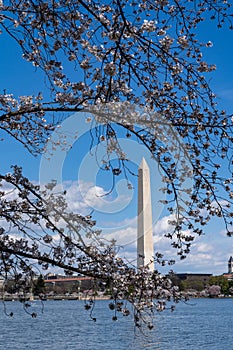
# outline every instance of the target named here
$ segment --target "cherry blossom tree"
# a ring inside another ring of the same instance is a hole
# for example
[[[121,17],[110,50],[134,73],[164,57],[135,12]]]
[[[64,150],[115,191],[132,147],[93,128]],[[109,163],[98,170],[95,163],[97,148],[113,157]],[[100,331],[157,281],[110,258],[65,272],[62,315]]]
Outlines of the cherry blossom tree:
[[[207,291],[210,297],[218,297],[221,293],[221,287],[217,285],[213,285],[209,287]]]
[[[170,215],[171,231],[166,233],[182,260],[189,252],[194,236],[202,234],[211,217],[217,216],[223,220],[228,235],[232,235],[232,157],[231,153],[232,133],[232,118],[217,107],[215,96],[208,82],[208,77],[217,67],[205,61],[202,51],[212,45],[211,41],[200,42],[197,35],[198,25],[204,21],[213,21],[213,25],[232,27],[231,5],[225,0],[208,1],[204,0],[181,1],[171,0],[136,1],[132,0],[86,1],[31,1],[3,0],[0,4],[0,29],[13,38],[22,51],[23,58],[32,64],[46,76],[45,90],[34,96],[16,96],[6,93],[0,95],[1,116],[1,129],[22,144],[33,154],[43,152],[47,138],[60,122],[72,113],[87,110],[95,116],[96,127],[101,122],[101,130],[96,128],[96,143],[107,140],[106,154],[113,153],[120,159],[118,168],[113,166],[110,156],[104,163],[104,169],[114,178],[124,171],[126,177],[130,176],[127,157],[118,142],[118,127],[125,131],[125,137],[133,137],[147,148],[162,171],[164,185],[161,190],[168,196],[164,202]],[[79,273],[110,284],[114,301],[109,308],[127,315],[129,311],[124,304],[118,303],[119,297],[134,304],[134,318],[139,327],[144,320],[151,329],[151,319],[143,318],[143,311],[151,311],[155,305],[159,312],[164,308],[161,299],[178,301],[181,297],[176,288],[172,286],[168,278],[163,276],[157,270],[151,274],[146,268],[138,271],[119,258],[114,242],[106,244],[92,219],[68,211],[64,193],[54,195],[52,183],[40,187],[24,177],[21,169],[15,166],[10,174],[1,174],[1,203],[0,274],[6,278],[14,277],[16,288],[30,288],[31,281],[40,268],[46,270],[52,266],[58,266],[67,273]],[[155,262],[164,264],[163,258],[158,252],[155,256]],[[170,137],[174,139],[179,151],[174,151],[174,143],[165,141]],[[193,180],[192,189],[185,185],[187,177]],[[224,162],[229,167],[222,172],[221,166]],[[154,299],[158,300],[158,304],[153,304]],[[93,305],[87,304],[87,309]]]

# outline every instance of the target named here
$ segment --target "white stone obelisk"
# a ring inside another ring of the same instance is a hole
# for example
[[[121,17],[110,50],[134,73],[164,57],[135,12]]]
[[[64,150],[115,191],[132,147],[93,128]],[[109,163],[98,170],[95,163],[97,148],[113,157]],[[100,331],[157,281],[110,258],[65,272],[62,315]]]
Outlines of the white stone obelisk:
[[[143,158],[139,167],[138,172],[138,221],[137,244],[137,268],[139,269],[147,265],[148,265],[150,271],[154,271],[154,262],[153,255],[154,257],[153,241],[152,218],[151,198],[150,177],[150,171],[148,166],[144,158]]]

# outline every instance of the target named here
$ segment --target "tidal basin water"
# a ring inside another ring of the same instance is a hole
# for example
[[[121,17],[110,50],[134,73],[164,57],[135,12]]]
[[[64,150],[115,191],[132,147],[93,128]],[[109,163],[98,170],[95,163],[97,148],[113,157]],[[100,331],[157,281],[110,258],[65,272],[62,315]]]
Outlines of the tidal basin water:
[[[3,303],[0,301],[0,350],[23,350],[27,349],[34,350],[140,350],[144,349],[163,350],[200,350],[204,349],[219,350],[233,350],[233,299],[197,299],[189,301],[188,305],[182,303],[178,304],[175,312],[164,312],[156,315],[153,330],[143,335],[135,330],[132,319],[123,316],[116,322],[111,321],[112,313],[107,306],[109,301],[97,301],[93,315],[97,318],[96,322],[91,321],[82,301],[45,301],[44,306],[44,311],[41,315],[41,305],[39,301],[34,301],[30,311],[39,313],[37,318],[32,318],[22,310],[22,305],[18,302],[6,302],[7,311],[15,313],[13,317],[6,317],[3,311]]]

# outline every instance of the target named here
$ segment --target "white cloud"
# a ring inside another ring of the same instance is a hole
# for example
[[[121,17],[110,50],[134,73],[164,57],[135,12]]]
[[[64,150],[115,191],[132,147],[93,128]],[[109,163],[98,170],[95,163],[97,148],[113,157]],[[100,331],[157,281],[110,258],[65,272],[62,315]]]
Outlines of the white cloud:
[[[125,192],[127,193],[121,191],[117,192],[117,196],[113,196],[113,194],[105,191],[103,187],[94,185],[94,184],[82,181],[78,183],[75,181],[68,181],[63,183],[63,189],[66,190],[66,199],[68,206],[68,210],[78,212],[81,214],[86,215],[88,211],[94,210],[104,214],[112,214],[117,213],[123,210],[130,202],[132,198],[132,192]]]
[[[200,243],[199,241],[199,243],[195,245],[195,250],[199,253],[209,252],[214,250],[213,246],[212,245],[208,243],[209,244],[205,243]]]
[[[154,226],[153,230],[154,234],[154,235],[158,235],[160,236],[165,233],[167,233],[172,227],[170,223],[169,225],[169,221],[170,221],[175,217],[171,215],[169,216],[165,216],[159,220],[157,222]]]
[[[114,239],[117,241],[117,245],[126,247],[127,246],[132,246],[136,247],[137,237],[137,230],[135,226],[129,226],[129,227],[109,233],[105,234],[104,237],[105,238],[108,240]]]
[[[226,236],[226,231],[219,229],[220,225],[218,220],[218,225],[213,224],[208,226],[206,235],[200,236],[196,236],[191,246],[191,251],[185,260],[180,261],[175,249],[171,247],[171,240],[168,239],[163,235],[171,229],[169,222],[172,218],[172,216],[167,216],[160,219],[154,226],[154,249],[163,253],[165,258],[173,258],[177,261],[173,268],[175,271],[180,272],[204,273],[221,274],[227,271],[227,262],[230,255],[233,255],[233,239]],[[192,234],[187,229],[186,234]]]
[[[100,219],[99,223],[100,223],[103,230],[105,230],[106,227],[109,233],[110,229],[115,232],[117,230],[124,230],[129,227],[134,227],[136,231],[137,229],[137,217],[132,217],[134,218],[126,218],[120,221],[121,220],[117,220],[105,222]]]
[[[170,231],[172,227],[168,222],[174,218],[171,216],[165,216],[156,222],[153,228],[154,240],[154,250],[163,253],[166,259],[175,258],[177,262],[172,268],[178,272],[208,273],[221,274],[227,271],[227,262],[230,255],[233,255],[233,243],[232,239],[226,236],[226,231],[223,229],[218,220],[218,225],[209,225],[207,228],[210,233],[196,238],[191,247],[191,251],[185,260],[180,261],[176,254],[176,249],[171,247],[171,240],[164,237],[164,234]],[[108,201],[105,198],[98,203],[100,196],[105,194],[104,188],[99,186],[95,186],[91,183],[68,181],[63,184],[63,190],[67,190],[66,197],[68,205],[68,210],[85,215],[89,214],[92,210],[93,206],[100,206],[97,208],[107,211],[113,200],[124,206],[129,198],[127,192],[125,196],[121,193],[115,200],[112,195]],[[136,265],[137,222],[137,217],[127,218],[120,220],[121,214],[117,217],[112,216],[108,216],[109,221],[105,220],[105,216],[100,211],[97,226],[100,224],[103,228],[103,237],[109,240],[116,239],[119,246],[119,255]],[[15,196],[17,192],[11,192],[9,186],[5,186],[8,192],[7,197],[12,200]],[[18,233],[11,231],[12,238],[16,238]],[[1,219],[0,224],[4,225],[4,221]],[[185,234],[191,234],[187,230]]]
[[[73,182],[69,181],[64,183],[63,186],[66,191],[66,194],[65,198],[68,206],[68,210],[72,212],[75,212],[84,215],[88,214],[87,213],[90,209],[87,202],[83,199],[82,195],[80,190],[85,191],[87,191],[90,186],[89,184],[82,183],[78,184],[77,182]]]

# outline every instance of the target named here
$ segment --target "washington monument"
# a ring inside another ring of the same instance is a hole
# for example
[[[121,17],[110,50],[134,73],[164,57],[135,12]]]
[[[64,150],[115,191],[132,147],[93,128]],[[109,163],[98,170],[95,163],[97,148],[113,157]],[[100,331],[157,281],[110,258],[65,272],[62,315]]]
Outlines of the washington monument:
[[[154,254],[153,243],[152,220],[151,198],[150,177],[150,173],[149,168],[144,158],[143,158],[139,167],[138,172],[138,213],[137,252],[137,267],[138,269],[144,266],[148,265],[150,271],[154,271],[154,263],[153,258]]]

